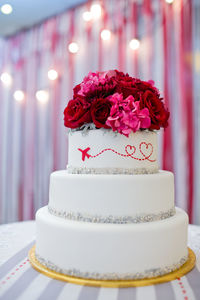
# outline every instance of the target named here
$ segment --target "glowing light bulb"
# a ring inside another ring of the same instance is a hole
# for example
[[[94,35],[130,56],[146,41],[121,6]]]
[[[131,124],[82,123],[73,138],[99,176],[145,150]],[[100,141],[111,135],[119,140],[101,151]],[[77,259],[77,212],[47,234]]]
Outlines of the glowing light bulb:
[[[79,47],[77,43],[75,42],[73,42],[69,44],[68,47],[69,52],[73,53],[77,53],[79,49]]]
[[[90,9],[92,16],[92,18],[97,19],[101,17],[102,12],[101,5],[97,3],[95,4],[93,4]]]
[[[36,97],[39,102],[43,104],[47,103],[49,99],[49,95],[48,91],[44,90],[40,90],[36,92]]]
[[[1,78],[2,83],[6,86],[10,86],[12,83],[12,78],[10,74],[6,72],[5,72],[3,73],[2,73],[0,78]]]
[[[174,0],[164,0],[167,2],[165,3],[172,4]]]
[[[111,31],[107,29],[105,29],[101,31],[101,38],[104,40],[110,40],[111,36]]]
[[[58,74],[56,70],[52,69],[48,71],[48,78],[51,80],[56,80],[58,78]]]
[[[140,41],[139,40],[134,38],[134,39],[131,40],[129,44],[129,47],[133,50],[137,50],[140,46]]]
[[[82,16],[84,20],[84,21],[88,22],[92,20],[92,13],[89,11],[85,11]]]
[[[5,4],[1,6],[1,12],[4,14],[8,14],[12,13],[12,9],[13,10],[11,5],[9,4]]]
[[[21,90],[16,90],[13,95],[15,100],[19,102],[23,101],[25,96],[23,91]]]

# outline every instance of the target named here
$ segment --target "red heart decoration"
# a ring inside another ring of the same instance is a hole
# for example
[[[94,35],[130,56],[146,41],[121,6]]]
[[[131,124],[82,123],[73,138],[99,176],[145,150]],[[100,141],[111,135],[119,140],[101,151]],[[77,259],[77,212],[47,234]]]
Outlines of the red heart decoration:
[[[147,159],[152,155],[153,151],[153,145],[151,143],[141,142],[139,146],[140,152],[143,156],[146,160]]]
[[[125,150],[128,155],[131,156],[136,152],[136,147],[135,146],[127,145],[126,144]]]

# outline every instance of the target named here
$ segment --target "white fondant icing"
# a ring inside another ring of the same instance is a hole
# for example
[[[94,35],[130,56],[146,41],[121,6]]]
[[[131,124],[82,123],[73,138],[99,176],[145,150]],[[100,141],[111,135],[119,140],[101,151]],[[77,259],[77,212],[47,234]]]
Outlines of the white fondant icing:
[[[110,169],[118,169],[147,170],[147,173],[153,173],[158,170],[157,153],[157,133],[152,131],[144,130],[146,131],[138,131],[135,133],[131,133],[128,138],[125,136],[118,133],[115,133],[111,130],[93,129],[95,130],[88,130],[86,135],[81,131],[77,131],[69,133],[69,143],[68,162],[69,170],[80,168],[88,168],[103,169],[107,168]]]
[[[156,174],[140,175],[106,175],[76,174],[68,174],[66,170],[61,171],[57,171],[51,174],[50,181],[49,207],[61,213],[65,212],[66,214],[71,213],[77,215],[77,214],[93,216],[100,216],[106,218],[110,216],[117,217],[124,217],[129,216],[133,218],[142,215],[147,215],[165,213],[174,207],[174,178],[173,173],[166,171],[160,171]]]
[[[96,224],[84,222],[70,221],[49,214],[47,207],[39,209],[36,215],[37,232],[36,249],[36,253],[41,257],[62,269],[74,269],[84,273],[86,272],[102,274],[111,273],[122,274],[142,272],[146,270],[157,268],[163,268],[179,263],[181,259],[187,255],[187,234],[188,218],[186,213],[182,210],[177,208],[174,216],[164,220],[149,223],[131,224]]]

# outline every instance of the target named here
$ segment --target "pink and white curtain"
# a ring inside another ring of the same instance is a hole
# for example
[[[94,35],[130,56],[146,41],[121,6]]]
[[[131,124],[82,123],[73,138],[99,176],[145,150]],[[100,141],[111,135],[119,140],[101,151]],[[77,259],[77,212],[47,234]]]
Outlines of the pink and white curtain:
[[[199,128],[200,106],[200,2],[193,0],[174,0],[171,5],[164,0],[145,1],[127,0],[103,0],[99,2],[103,11],[100,18],[87,22],[83,20],[83,13],[89,10],[94,1],[89,1],[84,4],[48,20],[41,24],[8,39],[0,40],[0,74],[6,72],[12,76],[12,85],[6,86],[0,81],[0,222],[33,219],[36,209],[48,203],[49,174],[54,170],[65,168],[67,161],[67,132],[63,124],[63,110],[71,96],[73,86],[81,81],[89,71],[118,69],[145,80],[153,79],[162,92],[171,113],[170,126],[166,131],[159,134],[160,154],[160,167],[175,172],[176,204],[187,211],[191,222],[200,223],[200,162],[199,158],[200,140]],[[38,101],[35,93],[40,90],[45,90],[49,96],[48,101]],[[17,90],[22,90],[25,95],[24,101],[16,101],[13,97],[13,93]],[[47,74],[50,69],[55,69],[58,73],[58,79],[54,81],[49,80]],[[79,49],[75,54],[68,52],[68,45],[72,42],[77,42]],[[101,32],[104,28],[111,31],[111,38],[104,41],[101,37]],[[129,43],[133,38],[140,42],[139,48],[132,50]]]

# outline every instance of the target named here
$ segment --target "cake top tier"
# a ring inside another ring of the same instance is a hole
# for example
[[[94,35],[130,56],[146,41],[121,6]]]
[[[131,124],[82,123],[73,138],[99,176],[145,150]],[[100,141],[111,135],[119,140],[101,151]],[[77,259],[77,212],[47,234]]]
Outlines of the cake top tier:
[[[81,131],[82,130],[69,133],[68,154],[68,163],[67,168],[69,173],[76,173],[74,174],[83,173],[106,174],[137,174],[154,173],[158,172],[157,151],[157,132],[146,130],[134,132],[136,133],[131,132],[128,137],[118,133],[114,133],[112,130],[102,129],[95,129],[93,130],[89,130],[85,132]]]
[[[79,85],[75,86],[73,93],[73,99],[69,101],[67,106],[64,111],[64,123],[66,127],[77,130],[85,128],[99,128],[112,129],[113,131],[128,137],[130,133],[145,129],[154,130],[159,130],[161,127],[166,128],[168,124],[169,113],[164,104],[159,91],[154,85],[154,81],[142,81],[116,70],[111,70],[107,72],[98,72],[94,73],[90,72]]]
[[[154,173],[158,171],[157,156],[157,137],[155,131],[160,129],[161,127],[166,128],[168,124],[169,113],[165,106],[158,90],[154,85],[153,81],[146,82],[123,73],[116,70],[112,70],[105,72],[89,73],[80,84],[75,87],[73,91],[73,99],[69,101],[64,113],[64,122],[65,126],[72,129],[71,134],[69,134],[69,148],[68,171],[71,173],[123,173],[127,174],[144,173]]]

